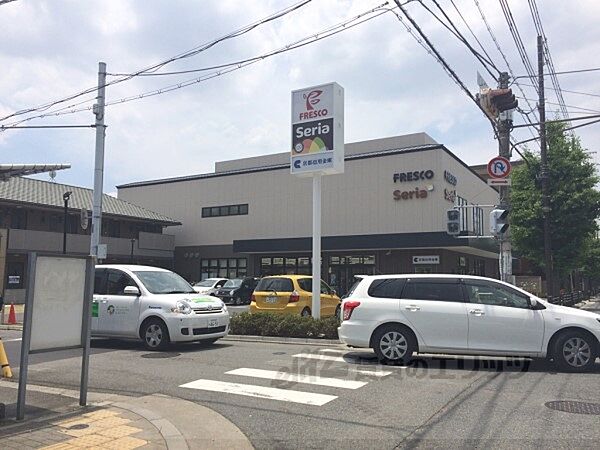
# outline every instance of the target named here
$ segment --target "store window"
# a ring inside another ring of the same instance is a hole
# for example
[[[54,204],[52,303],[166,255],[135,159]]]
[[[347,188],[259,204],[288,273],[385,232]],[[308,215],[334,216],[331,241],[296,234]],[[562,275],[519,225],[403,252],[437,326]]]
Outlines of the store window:
[[[201,214],[203,218],[214,217],[219,217],[241,215],[248,215],[248,204],[239,204],[237,205],[230,205],[211,207],[206,207],[202,208]]]
[[[201,259],[201,280],[204,280],[208,278],[242,278],[247,276],[247,258],[220,258],[216,259]]]
[[[295,274],[302,275],[312,275],[310,257],[263,257],[260,262],[261,264],[261,273],[263,276],[268,275],[279,275],[284,274],[291,275]]]

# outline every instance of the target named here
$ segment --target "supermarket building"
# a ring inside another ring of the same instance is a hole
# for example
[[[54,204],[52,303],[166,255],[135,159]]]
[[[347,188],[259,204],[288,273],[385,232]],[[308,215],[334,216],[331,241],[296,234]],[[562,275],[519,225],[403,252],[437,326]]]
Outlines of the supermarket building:
[[[498,203],[498,193],[447,148],[424,133],[345,144],[345,173],[323,177],[322,212],[322,260],[323,278],[343,295],[357,274],[414,273],[461,273],[498,277],[498,247],[492,239],[477,237],[487,235],[489,208],[476,205],[492,205]],[[118,186],[118,197],[183,223],[175,231],[175,270],[191,281],[215,276],[226,277],[258,276],[289,273],[311,274],[312,184],[310,178],[298,178],[290,174],[289,152],[215,163],[214,173],[138,182]],[[461,209],[462,236],[458,238],[446,234],[446,211],[454,206],[470,206]]]

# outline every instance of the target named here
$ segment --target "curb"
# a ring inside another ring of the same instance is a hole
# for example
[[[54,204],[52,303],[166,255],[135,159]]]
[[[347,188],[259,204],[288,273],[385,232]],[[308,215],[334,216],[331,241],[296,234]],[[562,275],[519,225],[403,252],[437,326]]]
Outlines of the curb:
[[[22,331],[23,329],[23,325],[18,324],[12,325],[4,324],[0,324],[0,330],[13,330]]]
[[[335,346],[343,345],[339,340],[323,339],[299,338],[280,337],[260,336],[234,335],[229,335],[221,339],[223,341],[255,342],[267,343],[284,344],[314,345]]]

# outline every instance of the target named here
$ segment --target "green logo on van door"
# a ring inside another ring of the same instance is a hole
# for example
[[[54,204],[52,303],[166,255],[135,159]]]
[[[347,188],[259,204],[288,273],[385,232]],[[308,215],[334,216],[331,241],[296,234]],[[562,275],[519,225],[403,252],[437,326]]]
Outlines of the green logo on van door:
[[[92,316],[93,318],[97,318],[98,316],[98,310],[99,306],[97,302],[93,302],[92,307]]]

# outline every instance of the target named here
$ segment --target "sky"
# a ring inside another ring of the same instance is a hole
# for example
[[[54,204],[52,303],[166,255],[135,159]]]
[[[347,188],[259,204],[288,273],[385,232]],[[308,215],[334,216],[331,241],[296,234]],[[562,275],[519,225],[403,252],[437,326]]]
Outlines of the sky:
[[[117,185],[130,182],[212,172],[216,161],[289,151],[290,141],[290,91],[335,80],[345,88],[345,142],[354,142],[425,131],[469,164],[484,164],[499,151],[490,124],[477,107],[411,35],[393,13],[389,12],[325,39],[196,84],[159,95],[107,106],[105,118],[106,132],[104,192],[115,193]],[[0,1],[0,117],[66,97],[97,85],[98,61],[105,61],[108,73],[133,73],[218,38],[295,4],[299,0],[102,0],[17,0],[4,4]],[[168,64],[159,71],[177,71],[203,68],[257,56],[285,46],[380,6],[384,0],[313,0],[297,10],[189,58]],[[95,131],[91,128],[17,129],[0,132],[1,163],[71,163],[73,168],[57,173],[56,182],[93,187]],[[599,67],[600,41],[600,2],[589,0],[570,2],[538,0],[537,4],[556,71]],[[423,7],[436,8],[432,0],[410,1],[405,7],[472,94],[478,92],[477,71],[494,88],[495,82],[469,50]],[[476,6],[480,5],[493,33],[515,76],[527,75],[497,0],[457,0],[453,1],[499,70],[508,70]],[[558,75],[571,118],[600,111],[600,72]],[[191,73],[166,76],[139,77],[105,88],[108,103],[197,78],[203,74]],[[528,2],[509,0],[511,10],[532,65],[537,68],[536,31]],[[21,125],[93,125],[93,112],[85,111],[31,120]],[[583,144],[598,163],[600,123],[576,131]],[[474,48],[480,48],[449,0],[437,1]],[[537,93],[527,78],[517,79],[531,105],[520,99],[520,106],[527,111],[536,106]],[[94,103],[94,92],[45,111],[87,101],[68,110],[89,107]],[[557,116],[556,92],[546,89],[547,119]],[[533,137],[526,128],[513,131],[516,142]],[[35,114],[28,114],[0,121],[3,126]],[[515,114],[514,125],[524,123],[522,116]],[[596,95],[573,94],[564,89]],[[540,151],[535,142],[529,148]]]

